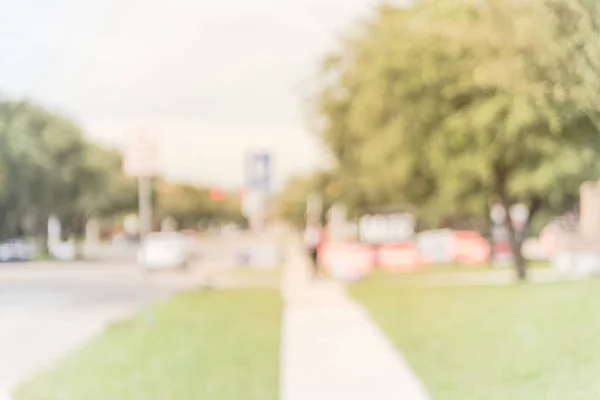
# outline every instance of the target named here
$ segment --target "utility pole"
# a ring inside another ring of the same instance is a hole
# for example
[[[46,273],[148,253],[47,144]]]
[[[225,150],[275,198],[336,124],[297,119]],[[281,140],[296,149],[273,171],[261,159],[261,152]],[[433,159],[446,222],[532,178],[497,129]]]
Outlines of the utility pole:
[[[138,180],[139,220],[139,226],[140,242],[142,243],[147,235],[152,232],[152,185],[151,178],[144,176],[139,176]]]
[[[152,187],[151,177],[142,175],[138,177],[138,201],[139,207],[138,212],[139,226],[140,248],[143,249],[147,235],[152,232],[152,207],[151,203]],[[145,321],[149,325],[151,324],[153,319],[152,314],[152,291],[149,273],[142,265],[142,272],[144,280],[145,296],[144,309],[143,313]]]
[[[147,235],[152,232],[152,176],[157,175],[158,161],[158,148],[156,142],[141,132],[137,136],[130,144],[124,155],[124,167],[125,173],[129,176],[137,178],[138,184],[138,226],[140,241],[140,248],[143,249]],[[152,294],[150,277],[147,270],[141,264],[144,283],[144,316],[146,323],[150,324],[152,320],[151,308],[152,304]]]

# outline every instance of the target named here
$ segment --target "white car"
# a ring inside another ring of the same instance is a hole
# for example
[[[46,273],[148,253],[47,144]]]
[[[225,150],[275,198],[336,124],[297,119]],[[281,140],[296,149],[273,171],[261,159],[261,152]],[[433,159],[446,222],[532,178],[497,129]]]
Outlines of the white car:
[[[144,240],[138,255],[138,262],[144,269],[151,270],[187,269],[192,260],[192,255],[189,238],[183,234],[175,232],[162,232],[160,233],[150,233]]]
[[[4,242],[0,242],[0,262],[25,262],[33,260],[35,256],[35,247],[29,242],[23,239],[12,239]]]

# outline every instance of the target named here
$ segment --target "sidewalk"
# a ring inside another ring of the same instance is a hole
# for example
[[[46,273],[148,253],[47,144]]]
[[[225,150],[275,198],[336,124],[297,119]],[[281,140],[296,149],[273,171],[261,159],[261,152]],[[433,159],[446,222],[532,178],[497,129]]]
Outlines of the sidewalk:
[[[295,243],[289,246],[288,263],[283,277],[282,288],[286,304],[283,322],[281,376],[281,400],[368,400],[372,399],[425,400],[429,398],[416,377],[395,349],[372,322],[362,307],[349,298],[341,284],[333,282],[311,282],[308,276],[309,264],[299,245]]]

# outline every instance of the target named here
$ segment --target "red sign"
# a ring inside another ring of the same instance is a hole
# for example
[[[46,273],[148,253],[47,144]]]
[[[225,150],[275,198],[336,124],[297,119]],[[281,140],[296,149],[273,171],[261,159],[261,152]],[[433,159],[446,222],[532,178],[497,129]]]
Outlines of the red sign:
[[[424,265],[424,261],[415,244],[410,242],[380,246],[377,252],[377,256],[378,266],[384,270],[391,272],[405,272],[414,270]]]
[[[373,249],[369,246],[356,243],[339,243],[327,242],[322,245],[320,249],[320,262],[335,276],[344,279],[348,279],[359,278],[368,274],[372,269],[374,265],[374,258]]]
[[[490,261],[490,246],[487,240],[482,237],[476,232],[455,232],[452,247],[453,260],[457,263],[467,265],[473,265],[484,264]]]
[[[511,254],[512,256],[512,251],[510,245],[510,243],[506,242],[502,242],[498,243],[494,243],[494,254],[498,255],[502,255]]]
[[[210,194],[211,199],[216,202],[220,202],[224,201],[226,196],[225,196],[224,192],[218,189],[211,189]]]
[[[560,231],[557,227],[549,226],[542,230],[539,236],[539,241],[545,252],[548,257],[554,256],[558,247],[560,235]]]

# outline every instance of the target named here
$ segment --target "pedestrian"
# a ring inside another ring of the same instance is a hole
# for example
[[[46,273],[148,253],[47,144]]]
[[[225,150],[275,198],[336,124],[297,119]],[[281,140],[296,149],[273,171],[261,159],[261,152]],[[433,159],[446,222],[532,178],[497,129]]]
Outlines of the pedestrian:
[[[309,254],[311,260],[313,271],[313,276],[317,277],[319,273],[319,249],[321,245],[323,239],[323,235],[322,230],[320,226],[316,224],[308,225],[304,233],[304,244]]]

